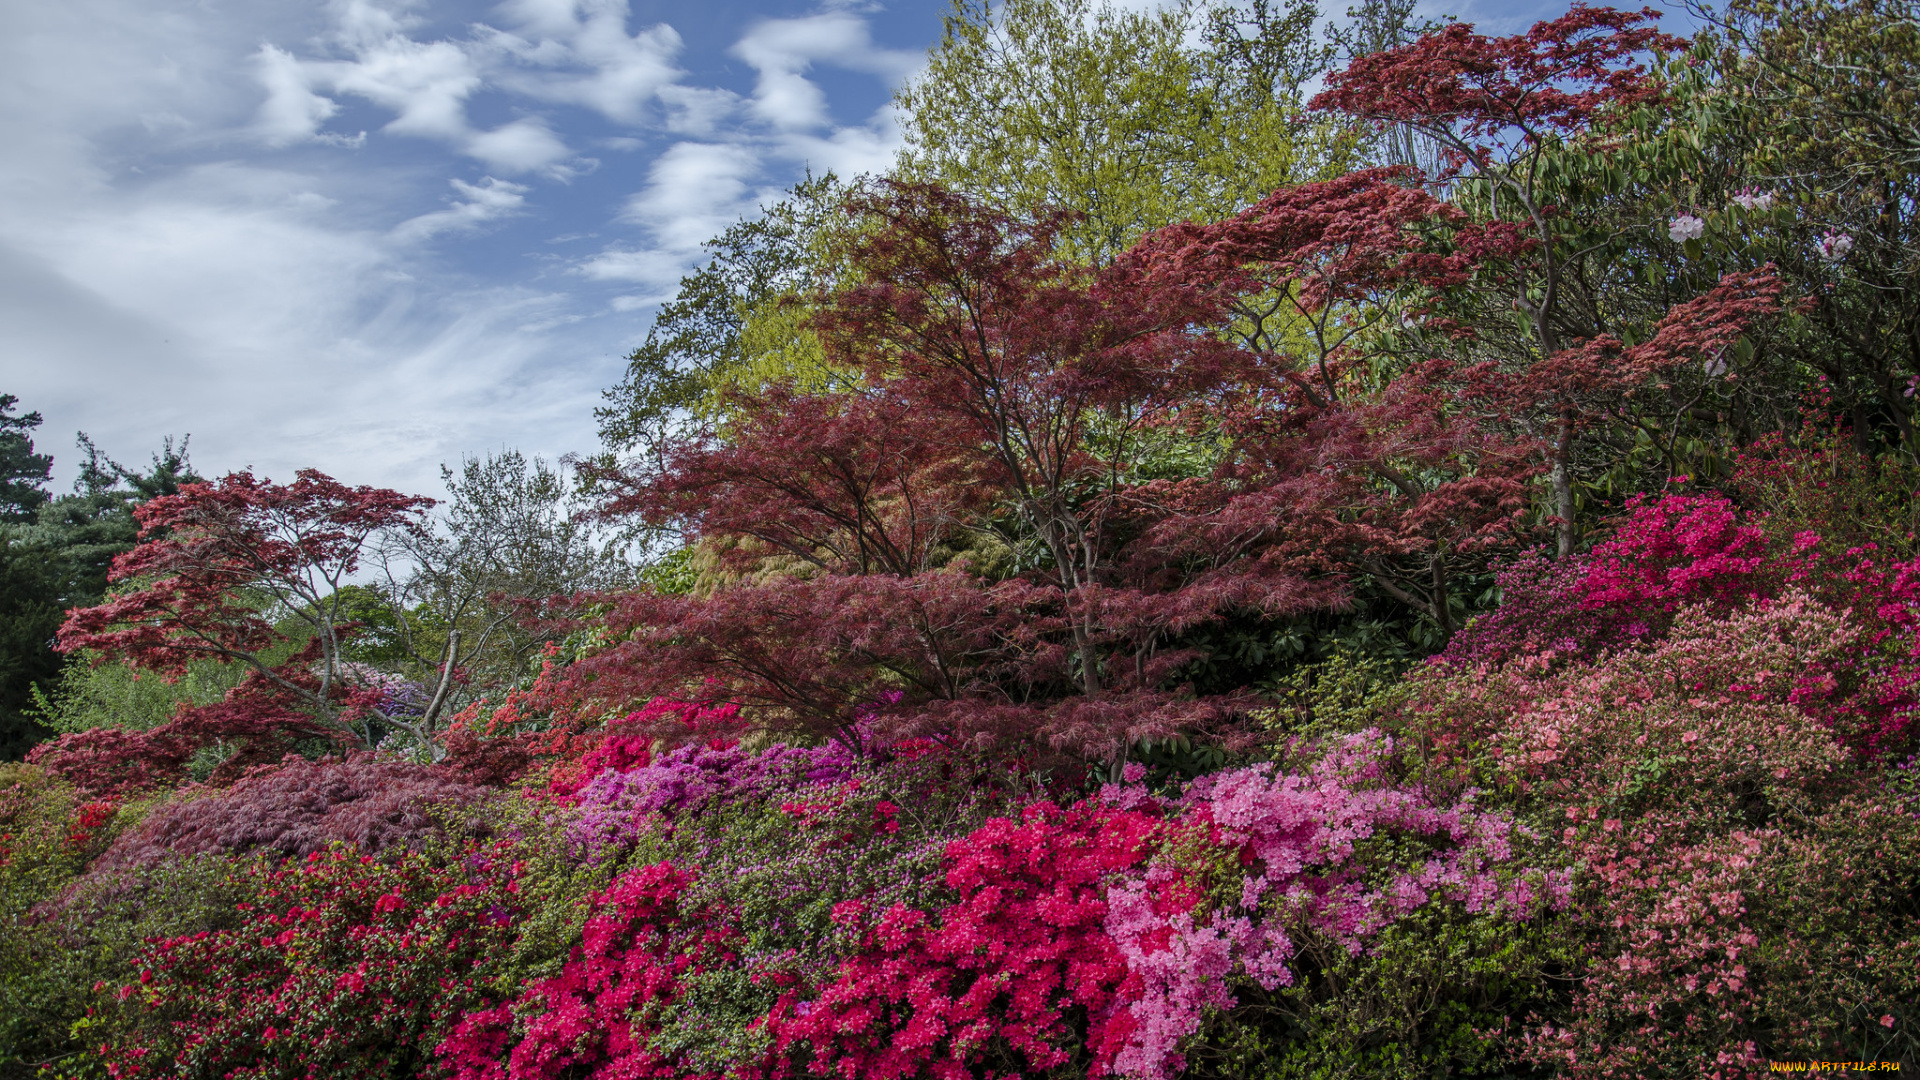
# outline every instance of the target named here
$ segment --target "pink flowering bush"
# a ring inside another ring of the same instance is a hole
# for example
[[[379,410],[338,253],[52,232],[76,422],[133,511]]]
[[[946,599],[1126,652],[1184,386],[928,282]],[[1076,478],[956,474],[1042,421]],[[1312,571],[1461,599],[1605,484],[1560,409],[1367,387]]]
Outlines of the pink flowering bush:
[[[682,816],[743,799],[796,791],[811,785],[842,782],[853,776],[854,762],[846,749],[836,744],[813,748],[777,743],[756,752],[737,745],[718,747],[696,743],[668,751],[651,760],[629,755],[629,768],[607,767],[582,784],[571,797],[578,811],[569,826],[569,837],[587,853],[597,854],[632,834],[632,823],[649,815]]]
[[[1920,877],[1920,805],[1884,766],[1849,752],[1844,718],[1860,699],[1874,700],[1876,671],[1860,666],[1882,628],[1905,617],[1902,611],[1862,618],[1788,585],[1783,593],[1727,611],[1715,600],[1679,607],[1660,639],[1579,666],[1533,655],[1432,678],[1411,713],[1418,731],[1449,746],[1484,748],[1483,773],[1520,794],[1523,811],[1554,831],[1581,875],[1569,921],[1577,935],[1579,981],[1566,1011],[1536,1018],[1523,1050],[1537,1062],[1583,1076],[1648,1075],[1697,1070],[1744,1076],[1774,1059],[1836,1058],[1844,1047],[1908,1039],[1899,1022],[1920,1000],[1910,964],[1916,927],[1911,890]],[[1869,1013],[1894,1020],[1877,1032],[1860,1021]],[[1830,859],[1834,878],[1812,869]]]
[[[1210,1015],[1234,1010],[1241,1002],[1236,986],[1268,1004],[1297,1008],[1327,988],[1313,985],[1325,970],[1301,970],[1298,958],[1331,948],[1356,958],[1376,948],[1385,932],[1415,913],[1517,926],[1567,901],[1568,872],[1531,866],[1519,859],[1515,842],[1533,839],[1504,813],[1480,811],[1472,790],[1438,803],[1432,793],[1396,782],[1394,741],[1370,729],[1302,753],[1303,771],[1289,774],[1273,763],[1218,773],[1195,780],[1179,802],[1180,816],[1161,832],[1162,845],[1145,873],[1116,880],[1108,889],[1108,930],[1126,958],[1131,975],[1123,992],[1128,1020],[1110,1068],[1127,1077],[1170,1078],[1188,1065],[1181,1047],[1202,1031]]]
[[[1848,649],[1827,653],[1794,693],[1794,704],[1820,717],[1849,744],[1866,753],[1899,753],[1913,748],[1913,718],[1920,704],[1920,642],[1920,561],[1889,558],[1875,541],[1849,545],[1843,535],[1830,540],[1811,528],[1787,531],[1764,516],[1742,513],[1723,495],[1668,495],[1654,501],[1634,497],[1615,534],[1583,558],[1553,564],[1536,555],[1508,565],[1499,579],[1509,601],[1457,638],[1442,661],[1469,667],[1592,660],[1609,650],[1656,646],[1686,609],[1703,612],[1700,618],[1718,618],[1749,604],[1800,594],[1848,615],[1855,630]]]
[[[1063,807],[1017,785],[989,782],[944,752],[902,753],[886,763],[853,763],[831,750],[682,747],[635,769],[608,769],[582,787],[575,806],[542,812],[598,829],[604,843],[590,850],[562,842],[582,871],[615,873],[588,905],[584,929],[559,968],[465,1018],[439,1050],[444,1064],[470,1080],[573,1075],[970,1077],[1065,1069],[1160,1080],[1182,1073],[1211,1030],[1263,1029],[1255,1015],[1320,1010],[1336,997],[1323,950],[1363,960],[1411,919],[1427,932],[1464,922],[1519,936],[1566,896],[1566,872],[1527,863],[1532,836],[1468,791],[1426,791],[1404,784],[1396,742],[1374,731],[1295,749],[1293,770],[1272,763],[1211,775],[1170,798],[1143,789],[1138,765],[1094,799]],[[628,806],[597,800],[601,791],[641,791]]]
[[[758,1075],[774,1045],[768,1017],[784,992],[829,982],[858,934],[834,920],[845,902],[919,907],[951,898],[940,876],[942,851],[1008,805],[1005,782],[988,782],[943,753],[907,752],[886,763],[851,763],[840,749],[773,746],[757,752],[700,745],[670,751],[638,769],[608,770],[585,786],[573,807],[538,802],[519,845],[544,851],[530,862],[525,892],[542,900],[516,949],[525,988],[487,1016],[474,1016],[445,1052],[471,1075],[544,1076],[558,1058],[564,1015],[592,1015],[605,1038],[590,1055],[568,1059],[581,1071],[667,1070],[673,1075]],[[642,1009],[616,1009],[600,971],[674,971]],[[639,811],[595,801],[598,790],[650,792],[665,798]],[[733,958],[724,963],[681,963],[675,950],[705,941]],[[604,880],[587,898],[569,936],[564,913],[576,881]],[[646,905],[617,900],[646,873]],[[589,939],[609,919],[621,920],[622,933]],[[590,822],[597,844],[581,846],[582,822]],[[685,784],[630,783],[645,776],[660,782],[677,775]],[[564,941],[557,961],[544,960]]]
[[[1599,810],[1569,811],[1568,841],[1586,865],[1587,964],[1568,1013],[1527,1034],[1525,1053],[1574,1076],[1660,1075],[1694,1070],[1732,1075],[1763,1074],[1769,1060],[1911,1060],[1920,1045],[1910,1026],[1920,994],[1920,955],[1911,885],[1920,875],[1920,829],[1915,829],[1914,803],[1854,796],[1800,822],[1701,835],[1695,820],[1664,813],[1626,822]]]

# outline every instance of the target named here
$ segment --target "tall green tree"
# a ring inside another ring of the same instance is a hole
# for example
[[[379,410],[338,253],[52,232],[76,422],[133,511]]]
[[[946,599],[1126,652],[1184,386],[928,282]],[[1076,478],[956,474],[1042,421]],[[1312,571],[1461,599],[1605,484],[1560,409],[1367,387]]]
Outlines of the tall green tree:
[[[1301,88],[1326,67],[1331,52],[1314,36],[1318,10],[1310,0],[1292,0],[1282,9],[1267,2],[1194,4],[1143,13],[1098,0],[958,0],[923,75],[897,94],[907,136],[899,171],[909,179],[932,180],[1022,215],[1057,207],[1083,216],[1061,236],[1066,256],[1085,262],[1104,263],[1153,228],[1182,220],[1215,220],[1282,186],[1335,175],[1352,163],[1359,144],[1353,127],[1303,114]]]
[[[0,525],[0,759],[15,759],[50,732],[41,721],[44,703],[60,696],[67,660],[51,646],[66,609],[96,605],[106,597],[108,572],[114,557],[133,548],[139,532],[133,509],[153,497],[177,493],[181,484],[198,481],[187,457],[187,441],[168,438],[145,471],[130,469],[104,456],[84,432],[77,437],[82,462],[72,493],[54,497],[38,486],[32,489],[41,495],[30,523],[18,520]],[[30,441],[22,457],[51,465],[49,456],[32,454]],[[18,422],[38,424],[38,414],[29,414]]]
[[[52,456],[36,453],[31,434],[44,420],[38,412],[11,416],[19,400],[12,394],[0,394],[0,759],[18,758],[34,741],[40,730],[25,716],[35,688],[47,685],[58,673],[62,660],[50,647],[62,615],[58,580],[46,552],[25,541],[22,528],[51,497],[45,486],[51,472]]]
[[[1700,51],[1713,75],[1714,140],[1729,160],[1726,168],[1777,208],[1765,252],[1812,302],[1796,359],[1809,372],[1821,375],[1836,412],[1846,417],[1858,450],[1869,453],[1884,444],[1920,456],[1920,420],[1913,389],[1920,377],[1920,6],[1912,0],[1735,0],[1724,13],[1708,13],[1718,26]]]
[[[46,733],[27,713],[34,701],[33,690],[49,688],[59,675],[63,661],[50,645],[63,617],[57,580],[49,570],[44,552],[13,541],[6,528],[0,526],[0,760],[16,760]]]
[[[628,366],[621,383],[603,393],[607,404],[596,411],[603,443],[615,451],[657,452],[667,435],[685,422],[713,422],[724,413],[724,395],[729,388],[751,388],[779,378],[791,378],[812,388],[825,388],[833,379],[817,340],[805,326],[804,298],[824,277],[825,236],[841,220],[836,212],[846,190],[832,173],[802,181],[759,216],[737,223],[705,245],[710,262],[682,280],[676,297],[659,310],[644,342],[627,357]]]
[[[34,524],[24,531],[24,539],[48,552],[60,582],[61,597],[66,606],[88,606],[104,598],[112,558],[135,545],[139,529],[132,510],[152,498],[178,493],[181,484],[201,482],[188,459],[188,440],[167,437],[145,470],[134,470],[103,455],[84,432],[76,436],[82,463],[72,493],[55,497],[39,508]]]
[[[0,521],[22,522],[31,520],[36,510],[50,498],[45,486],[50,477],[53,460],[50,455],[36,453],[30,433],[44,421],[37,411],[18,416],[9,415],[20,400],[12,394],[0,394]]]
[[[633,570],[620,543],[589,524],[571,468],[510,450],[463,459],[458,470],[443,466],[443,481],[451,498],[429,529],[387,535],[378,552],[384,580],[376,589],[340,590],[350,616],[364,627],[348,646],[353,656],[403,670],[429,690],[418,721],[420,735],[431,740],[439,720],[479,695],[496,694],[527,676],[540,647],[552,638],[526,618],[542,605],[583,591],[615,589],[633,584]]]

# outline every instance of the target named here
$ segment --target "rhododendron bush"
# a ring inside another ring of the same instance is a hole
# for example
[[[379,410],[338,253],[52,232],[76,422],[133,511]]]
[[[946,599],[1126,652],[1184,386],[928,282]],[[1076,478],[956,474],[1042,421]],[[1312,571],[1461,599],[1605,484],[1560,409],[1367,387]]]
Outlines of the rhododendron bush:
[[[286,867],[259,864],[237,928],[150,940],[127,984],[107,989],[109,1039],[100,1050],[113,1076],[296,1077],[314,1075],[410,1076],[465,1009],[484,999],[485,964],[498,956],[520,914],[509,851],[479,847],[448,867],[429,866],[413,856],[387,863],[346,850],[319,852]]]
[[[1837,1053],[1841,1045],[1911,1045],[1897,1018],[1910,1014],[1920,984],[1911,965],[1915,920],[1911,884],[1919,833],[1910,764],[1876,762],[1888,745],[1852,741],[1850,696],[1884,707],[1869,658],[1876,627],[1791,585],[1777,598],[1753,598],[1731,610],[1714,594],[1669,612],[1659,637],[1571,665],[1553,649],[1524,650],[1504,664],[1434,669],[1410,706],[1409,723],[1443,745],[1484,748],[1465,768],[1521,790],[1536,819],[1559,830],[1563,851],[1581,871],[1576,917],[1589,974],[1574,994],[1571,1012],[1527,1035],[1528,1054],[1582,1074],[1646,1074],[1711,1061],[1737,1072],[1762,1069],[1769,1057]],[[1876,1033],[1857,1021],[1868,1013],[1889,1021]],[[1809,868],[1830,859],[1833,877]],[[1866,578],[1849,566],[1847,586]],[[1879,618],[1905,619],[1899,608]]]
[[[1846,615],[1844,639],[1794,673],[1788,701],[1822,718],[1839,738],[1863,751],[1898,755],[1912,751],[1920,652],[1913,637],[1920,624],[1920,562],[1872,541],[1851,545],[1819,523],[1789,531],[1766,516],[1743,511],[1725,496],[1667,494],[1656,500],[1633,497],[1613,536],[1583,556],[1551,564],[1538,557],[1517,561],[1501,577],[1510,601],[1454,641],[1446,660],[1468,666],[1533,659],[1551,663],[1660,642],[1688,609],[1716,618],[1748,604],[1816,604]]]

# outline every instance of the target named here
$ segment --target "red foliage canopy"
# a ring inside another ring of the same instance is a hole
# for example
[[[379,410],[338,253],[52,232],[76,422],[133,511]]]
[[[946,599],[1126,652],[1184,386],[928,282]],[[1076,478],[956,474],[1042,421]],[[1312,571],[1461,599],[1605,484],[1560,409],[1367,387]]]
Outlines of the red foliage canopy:
[[[1530,144],[1548,133],[1569,134],[1586,129],[1602,109],[1656,100],[1662,89],[1634,59],[1649,50],[1674,50],[1686,43],[1651,26],[1660,13],[1647,9],[1632,13],[1575,3],[1564,17],[1535,24],[1526,34],[1494,39],[1474,33],[1472,24],[1452,23],[1411,43],[1355,59],[1346,69],[1328,74],[1326,88],[1310,102],[1309,108],[1339,111],[1367,119],[1414,124],[1426,130],[1452,133],[1449,141],[1462,154],[1461,163],[1480,159],[1493,148],[1470,146],[1469,139],[1492,139],[1513,131]]]
[[[137,510],[142,542],[114,560],[109,580],[128,587],[99,606],[72,610],[58,634],[62,652],[89,651],[167,676],[180,675],[196,659],[244,664],[250,673],[221,703],[183,711],[166,725],[142,734],[107,731],[70,735],[36,749],[36,755],[83,786],[111,790],[148,785],[172,774],[199,747],[220,739],[244,739],[247,745],[228,771],[280,757],[287,739],[321,736],[366,740],[372,732],[356,719],[370,713],[403,727],[406,721],[379,712],[373,695],[345,681],[340,649],[355,627],[339,613],[339,590],[357,569],[362,549],[377,533],[422,530],[421,514],[434,500],[368,487],[348,487],[314,470],[302,470],[292,485],[278,485],[241,471],[215,482],[183,485],[177,494],[152,499]],[[304,624],[306,641],[283,660],[270,653],[289,644],[288,623]]]
[[[620,474],[606,512],[680,524],[756,576],[773,551],[813,564],[813,574],[725,588],[708,597],[604,597],[613,644],[567,678],[576,699],[612,715],[651,695],[737,704],[769,724],[850,738],[861,716],[911,717],[915,733],[969,743],[1022,734],[1088,755],[1232,713],[1234,698],[1198,699],[1179,682],[1194,654],[1179,637],[1233,613],[1289,614],[1342,603],[1341,571],[1361,570],[1450,633],[1456,567],[1514,539],[1532,508],[1533,479],[1564,462],[1578,399],[1626,395],[1664,367],[1728,346],[1780,297],[1766,272],[1739,276],[1671,314],[1638,346],[1602,336],[1517,370],[1431,358],[1381,366],[1361,349],[1382,317],[1421,319],[1425,305],[1487,264],[1521,258],[1539,241],[1512,224],[1479,227],[1392,169],[1281,191],[1226,222],[1163,229],[1105,268],[1070,266],[1053,256],[1054,219],[1022,222],[932,185],[882,184],[860,191],[848,209],[868,222],[843,251],[853,284],[820,297],[815,325],[831,362],[857,377],[851,392],[807,396],[786,385],[736,396],[727,437],[684,441],[657,472]],[[1639,16],[1581,9],[1516,40],[1437,35],[1402,58],[1441,54],[1446,42],[1505,59],[1481,74],[1483,128],[1507,99],[1521,121],[1550,126],[1584,122],[1602,99],[1631,103],[1650,91],[1628,58],[1661,38]],[[1173,480],[1152,467],[1152,446],[1207,446],[1213,467]],[[1465,96],[1422,105],[1459,120]],[[1546,79],[1554,94],[1529,97],[1528,80]],[[977,552],[1003,564],[969,568]]]
[[[771,722],[842,734],[887,694],[953,739],[1017,730],[1084,751],[1198,722],[1221,708],[1180,694],[1172,682],[1191,654],[1167,647],[1171,637],[1236,609],[1285,614],[1337,602],[1338,586],[1306,579],[1307,560],[1272,530],[1208,541],[1197,524],[1221,505],[1221,496],[1173,489],[1141,471],[1145,440],[1178,436],[1182,411],[1270,378],[1259,357],[1208,332],[1225,291],[1135,260],[1096,272],[1052,257],[1052,222],[1021,223],[934,186],[890,184],[862,193],[851,208],[875,224],[848,251],[860,282],[823,300],[817,325],[831,360],[863,377],[853,393],[806,397],[785,386],[738,398],[727,442],[690,442],[674,449],[662,474],[625,476],[607,513],[637,512],[731,544],[733,557],[748,564],[771,549],[802,557],[824,575],[727,589],[712,598],[621,597],[610,621],[627,644],[580,668],[612,711],[637,694],[699,695],[756,709]],[[941,563],[982,539],[1004,551],[1023,551],[1024,573],[995,585]]]
[[[450,768],[362,759],[316,763],[295,758],[272,770],[244,778],[225,792],[167,803],[148,814],[136,827],[119,837],[91,868],[93,873],[136,867],[168,857],[205,853],[240,854],[261,851],[288,857],[307,856],[340,841],[368,854],[401,847],[441,828],[433,808],[446,805],[450,810],[483,800],[490,791],[466,781]]]
[[[94,650],[161,673],[181,674],[195,658],[245,662],[266,674],[259,652],[283,640],[272,617],[290,615],[313,624],[322,637],[336,638],[344,627],[324,618],[328,600],[357,568],[363,546],[378,531],[419,529],[419,514],[434,500],[368,487],[348,487],[312,469],[301,471],[293,485],[277,485],[240,471],[211,483],[184,485],[177,494],[152,499],[137,509],[142,543],[114,560],[109,581],[141,583],[104,604],[71,612],[57,639],[62,651]],[[330,657],[338,640],[322,642]],[[287,690],[309,691],[290,681]]]

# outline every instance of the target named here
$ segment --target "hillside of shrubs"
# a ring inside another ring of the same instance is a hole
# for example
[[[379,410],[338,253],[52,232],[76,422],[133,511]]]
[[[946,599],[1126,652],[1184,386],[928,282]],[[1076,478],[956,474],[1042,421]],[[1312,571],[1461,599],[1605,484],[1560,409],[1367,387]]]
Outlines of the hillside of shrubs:
[[[1676,38],[1651,14],[1581,6],[1506,38],[1371,3],[1320,39],[1310,5],[1126,10],[1024,0],[955,14],[924,75],[901,94],[908,148],[887,176],[815,178],[713,242],[601,411],[605,452],[556,467],[508,452],[448,470],[449,504],[305,472],[282,483],[243,472],[145,490],[103,592],[60,616],[60,677],[35,691],[38,744],[0,770],[0,1077],[521,1080],[985,1080],[991,1078],[1746,1077],[1799,1068],[1920,1069],[1920,13],[1901,0],[1740,1]],[[1046,119],[1077,101],[1102,136]]]

